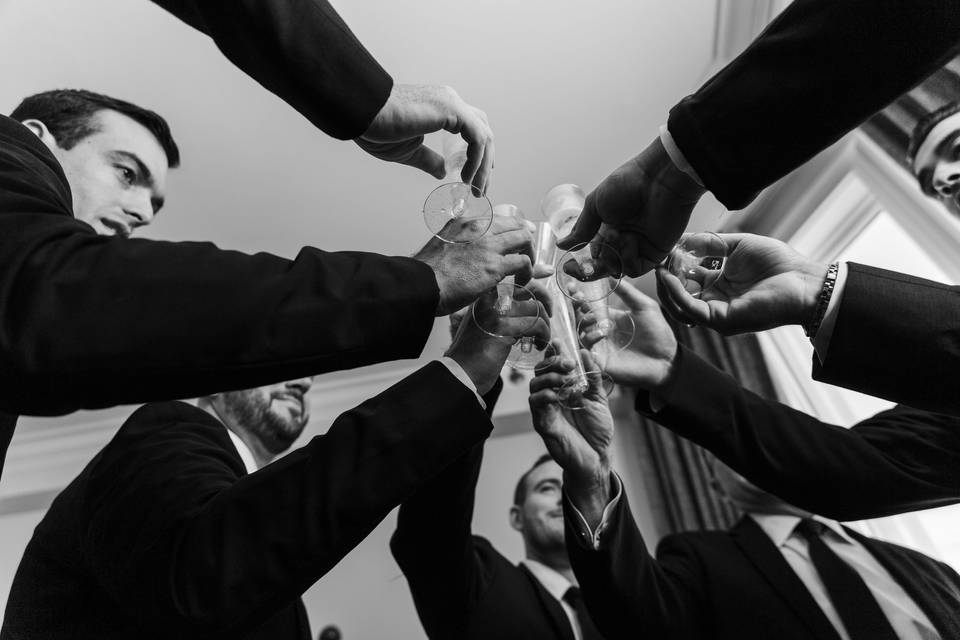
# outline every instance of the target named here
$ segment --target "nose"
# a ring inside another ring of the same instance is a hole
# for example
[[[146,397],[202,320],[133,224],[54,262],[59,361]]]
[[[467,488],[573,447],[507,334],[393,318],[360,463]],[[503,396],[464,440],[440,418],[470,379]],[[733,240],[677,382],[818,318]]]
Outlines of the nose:
[[[312,385],[313,380],[313,376],[309,376],[285,382],[285,387],[298,390],[302,395],[306,395]]]
[[[130,220],[132,228],[142,227],[150,224],[154,220],[155,214],[149,189],[140,189],[135,197],[124,208],[124,212]]]
[[[960,162],[954,162],[952,163],[942,163],[936,168],[933,178],[933,185],[935,190],[942,195],[948,196],[955,192],[960,181]]]

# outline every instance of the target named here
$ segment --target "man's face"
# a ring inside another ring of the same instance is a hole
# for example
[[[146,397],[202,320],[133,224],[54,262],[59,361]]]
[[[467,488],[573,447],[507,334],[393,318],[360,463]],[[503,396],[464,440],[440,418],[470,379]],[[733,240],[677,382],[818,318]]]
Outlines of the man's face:
[[[290,447],[299,436],[309,419],[309,410],[307,394],[312,384],[312,376],[286,382],[240,391],[222,393],[223,405],[231,420],[238,426],[259,439],[265,449],[274,455],[278,455]]]
[[[923,191],[929,195],[937,196],[949,202],[955,203],[960,192],[960,112],[946,118],[935,125],[918,149],[913,164],[913,170]]]
[[[534,468],[527,477],[525,484],[525,497],[522,504],[514,506],[511,511],[512,526],[519,531],[529,547],[544,551],[553,551],[564,548],[564,530],[562,500],[562,469],[555,461],[547,461]]]
[[[167,157],[160,143],[147,128],[131,118],[113,110],[101,110],[91,117],[97,131],[82,139],[69,150],[62,149],[53,141],[45,140],[62,166],[72,191],[74,215],[78,219],[90,224],[98,234],[128,236],[135,229],[150,223],[163,204],[168,168]]]

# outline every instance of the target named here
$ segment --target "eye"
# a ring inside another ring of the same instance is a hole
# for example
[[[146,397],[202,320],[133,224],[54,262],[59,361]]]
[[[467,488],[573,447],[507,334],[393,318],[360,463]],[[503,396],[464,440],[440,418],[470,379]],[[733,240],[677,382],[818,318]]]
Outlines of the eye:
[[[124,165],[119,164],[115,165],[120,180],[128,185],[133,185],[136,181],[136,173],[130,168]]]

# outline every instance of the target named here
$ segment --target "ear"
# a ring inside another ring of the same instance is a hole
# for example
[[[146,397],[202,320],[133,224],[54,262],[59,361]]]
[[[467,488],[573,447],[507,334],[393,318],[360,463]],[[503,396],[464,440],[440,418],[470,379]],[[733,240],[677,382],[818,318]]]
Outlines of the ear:
[[[58,146],[56,140],[45,124],[41,121],[36,119],[28,119],[20,122],[38,137],[42,141],[49,146]]]
[[[509,519],[510,525],[514,530],[522,532],[523,528],[523,525],[521,517],[520,508],[515,505],[510,507],[509,515]]]

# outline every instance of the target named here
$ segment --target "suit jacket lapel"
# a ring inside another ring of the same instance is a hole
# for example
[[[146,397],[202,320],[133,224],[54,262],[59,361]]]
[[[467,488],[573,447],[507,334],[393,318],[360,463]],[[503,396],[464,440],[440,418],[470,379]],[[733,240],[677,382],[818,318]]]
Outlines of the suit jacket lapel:
[[[529,570],[526,566],[521,563],[518,566],[522,573],[526,575],[531,582],[545,612],[550,624],[556,632],[556,637],[565,640],[575,640],[574,634],[567,616],[561,604],[551,595],[534,575]]]
[[[960,616],[957,612],[958,595],[955,587],[943,581],[933,580],[931,574],[933,567],[916,566],[916,562],[896,546],[866,537],[844,526],[845,531],[863,545],[891,575],[926,615],[942,638],[960,638]]]
[[[828,640],[840,640],[839,635],[809,591],[784,558],[779,550],[761,528],[750,517],[744,517],[732,531],[736,543],[745,555],[776,591],[817,638]]]

